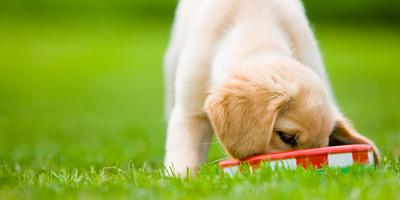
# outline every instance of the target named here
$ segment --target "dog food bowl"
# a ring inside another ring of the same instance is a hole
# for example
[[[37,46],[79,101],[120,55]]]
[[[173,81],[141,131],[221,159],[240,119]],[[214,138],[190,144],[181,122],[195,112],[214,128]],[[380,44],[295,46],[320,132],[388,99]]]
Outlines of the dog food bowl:
[[[236,174],[240,169],[242,165],[249,165],[251,170],[259,168],[262,163],[265,163],[270,166],[272,170],[277,168],[294,169],[298,167],[307,168],[311,167],[316,169],[326,167],[338,167],[343,168],[348,167],[354,164],[361,165],[374,165],[374,158],[372,146],[363,144],[357,144],[355,145],[347,145],[316,148],[269,154],[263,154],[250,157],[244,161],[234,160],[224,160],[219,163],[220,168],[227,174],[232,175]]]

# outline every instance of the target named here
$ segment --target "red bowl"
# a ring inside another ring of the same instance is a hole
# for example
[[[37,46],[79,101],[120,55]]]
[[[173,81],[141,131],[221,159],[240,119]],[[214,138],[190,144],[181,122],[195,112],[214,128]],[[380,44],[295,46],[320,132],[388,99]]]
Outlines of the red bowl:
[[[283,168],[294,169],[298,167],[309,168],[309,167],[320,168],[327,166],[332,167],[346,167],[354,164],[363,165],[374,165],[374,159],[372,146],[363,144],[357,144],[353,145],[347,145],[316,148],[284,152],[277,153],[256,155],[248,158],[242,161],[236,160],[225,160],[220,162],[219,165],[223,171],[229,174],[233,174],[237,172],[241,164],[248,164],[253,169],[258,168],[262,162],[268,163],[272,169],[279,168]]]

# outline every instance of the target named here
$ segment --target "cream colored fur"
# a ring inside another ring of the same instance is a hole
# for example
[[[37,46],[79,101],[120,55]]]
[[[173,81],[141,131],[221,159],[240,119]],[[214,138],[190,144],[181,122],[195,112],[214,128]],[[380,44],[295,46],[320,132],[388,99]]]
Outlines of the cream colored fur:
[[[197,171],[199,164],[206,160],[208,147],[213,130],[228,155],[233,158],[242,159],[255,154],[276,152],[297,149],[327,146],[331,140],[336,144],[366,143],[374,145],[368,139],[358,134],[341,114],[335,102],[325,70],[316,40],[308,24],[301,1],[293,0],[181,0],[178,6],[170,44],[165,57],[166,116],[168,120],[165,165],[181,175],[186,174],[187,170]],[[282,134],[286,137],[295,137],[296,145],[284,143]],[[376,149],[376,158],[378,162],[378,153]]]

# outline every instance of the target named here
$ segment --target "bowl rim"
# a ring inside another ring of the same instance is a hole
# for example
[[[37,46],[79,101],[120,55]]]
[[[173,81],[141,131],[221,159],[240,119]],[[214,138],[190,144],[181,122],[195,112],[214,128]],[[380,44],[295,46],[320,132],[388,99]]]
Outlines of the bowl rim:
[[[368,152],[373,150],[371,145],[365,144],[354,144],[350,145],[330,146],[328,147],[314,148],[295,150],[284,152],[265,154],[255,155],[248,158],[242,161],[238,160],[230,159],[219,162],[219,167],[224,168],[234,166],[238,166],[242,164],[246,164],[255,165],[263,161],[271,161],[278,160],[293,159],[316,156],[332,154],[346,153],[361,152]]]

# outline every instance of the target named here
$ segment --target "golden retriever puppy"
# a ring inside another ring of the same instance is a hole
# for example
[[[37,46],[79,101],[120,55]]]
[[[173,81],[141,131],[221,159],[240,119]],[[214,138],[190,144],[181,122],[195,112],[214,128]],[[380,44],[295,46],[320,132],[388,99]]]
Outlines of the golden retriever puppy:
[[[308,24],[301,2],[296,0],[181,0],[177,9],[170,44],[165,57],[166,114],[168,121],[165,161],[166,168],[173,169],[176,174],[185,175],[188,169],[195,172],[200,164],[206,159],[208,147],[213,130],[224,149],[231,158],[242,159],[252,155],[298,149],[357,143],[374,145],[371,141],[355,131],[341,113],[334,100],[316,40]],[[374,146],[376,162],[379,159],[377,150]]]

